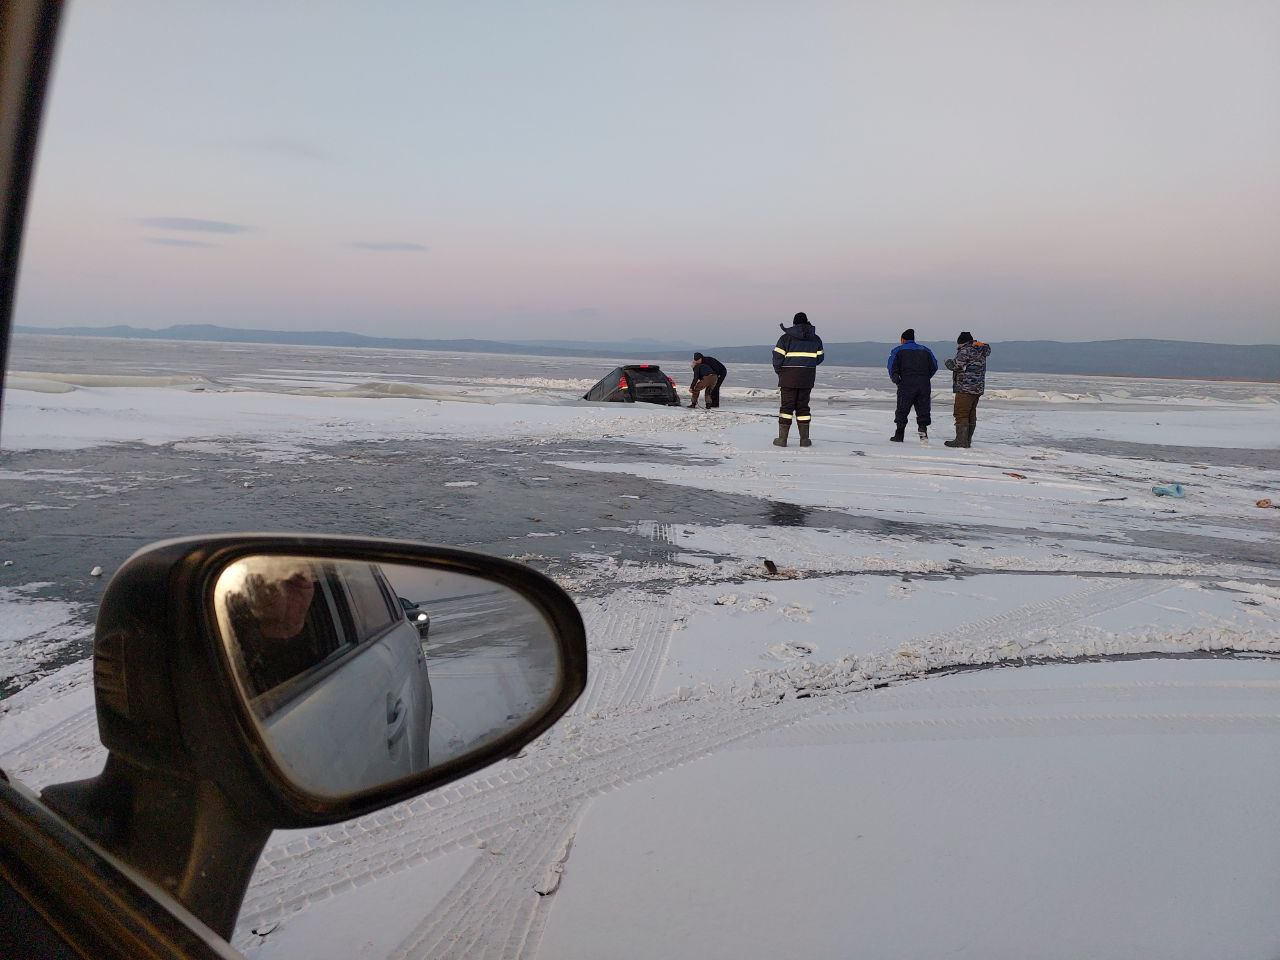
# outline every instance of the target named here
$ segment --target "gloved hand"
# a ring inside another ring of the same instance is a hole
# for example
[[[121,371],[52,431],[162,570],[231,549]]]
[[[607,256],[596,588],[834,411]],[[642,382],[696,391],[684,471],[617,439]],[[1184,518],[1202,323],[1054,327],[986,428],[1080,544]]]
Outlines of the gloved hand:
[[[944,361],[945,368],[953,371],[957,368],[954,359],[949,358]]]

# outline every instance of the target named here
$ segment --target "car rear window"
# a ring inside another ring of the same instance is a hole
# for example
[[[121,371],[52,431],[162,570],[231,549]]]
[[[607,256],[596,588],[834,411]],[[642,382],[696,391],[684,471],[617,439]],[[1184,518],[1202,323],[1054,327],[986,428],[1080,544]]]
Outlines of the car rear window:
[[[638,384],[645,383],[655,383],[665,385],[666,381],[665,376],[660,369],[655,367],[645,368],[627,367],[625,373],[634,382]]]

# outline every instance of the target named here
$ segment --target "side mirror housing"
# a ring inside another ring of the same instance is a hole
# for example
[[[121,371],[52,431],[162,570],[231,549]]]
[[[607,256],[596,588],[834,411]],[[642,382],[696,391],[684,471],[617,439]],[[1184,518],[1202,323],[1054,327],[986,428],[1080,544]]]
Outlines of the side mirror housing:
[[[587,662],[584,626],[571,598],[548,578],[520,564],[464,551],[399,542],[311,536],[230,535],[163,542],[133,555],[112,579],[101,603],[94,644],[94,684],[99,731],[110,756],[101,775],[90,780],[47,787],[41,798],[85,833],[154,880],[224,937],[229,937],[253,868],[271,830],[328,824],[362,815],[442,785],[516,753],[564,714],[585,687]]]

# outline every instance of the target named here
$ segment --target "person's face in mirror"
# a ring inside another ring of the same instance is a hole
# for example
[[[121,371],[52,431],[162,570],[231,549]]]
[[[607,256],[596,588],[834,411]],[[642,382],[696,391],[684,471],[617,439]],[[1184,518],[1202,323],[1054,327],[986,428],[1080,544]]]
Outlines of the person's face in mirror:
[[[315,591],[315,581],[308,571],[298,570],[285,577],[274,579],[264,578],[254,593],[253,610],[262,636],[267,639],[288,639],[296,636],[302,631]]]

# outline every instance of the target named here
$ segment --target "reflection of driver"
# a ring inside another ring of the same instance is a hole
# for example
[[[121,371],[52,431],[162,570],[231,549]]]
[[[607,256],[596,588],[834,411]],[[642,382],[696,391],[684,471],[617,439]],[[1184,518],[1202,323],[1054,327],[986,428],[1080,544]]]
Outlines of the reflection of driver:
[[[256,696],[274,688],[323,660],[337,645],[331,630],[316,629],[318,625],[331,622],[326,612],[314,609],[323,599],[317,596],[316,575],[309,563],[293,562],[267,571],[256,570],[246,574],[239,589],[227,596],[228,614],[239,648],[251,694]]]
[[[302,630],[315,594],[315,580],[307,572],[299,570],[286,578],[270,582],[262,574],[251,574],[248,579],[251,586],[249,597],[250,608],[257,620],[262,636],[269,639],[287,639],[297,636]]]

